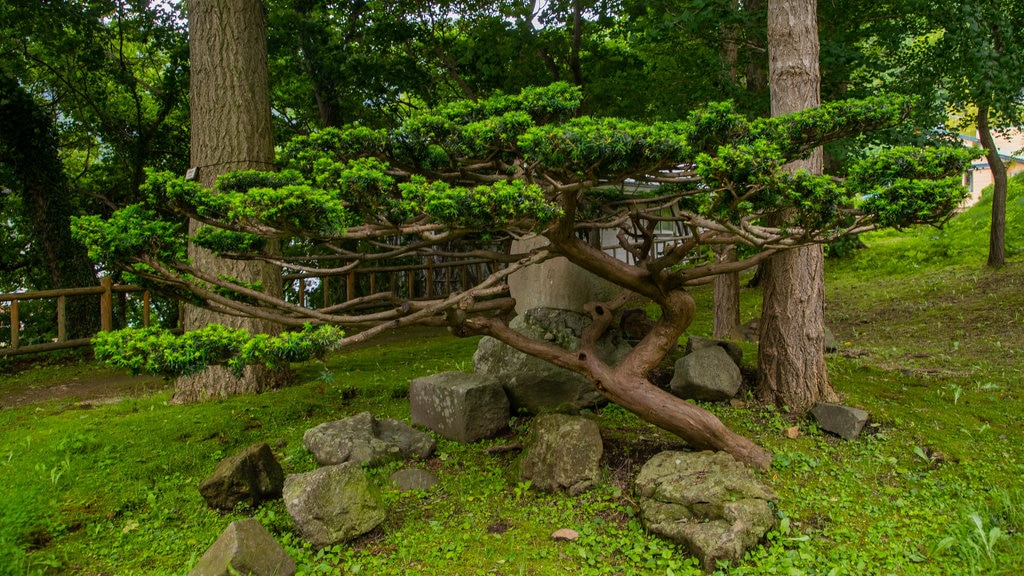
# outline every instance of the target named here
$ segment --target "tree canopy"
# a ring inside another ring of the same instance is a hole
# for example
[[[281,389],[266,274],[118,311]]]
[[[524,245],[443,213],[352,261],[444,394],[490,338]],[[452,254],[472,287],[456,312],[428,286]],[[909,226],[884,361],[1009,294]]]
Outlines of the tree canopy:
[[[146,182],[147,201],[116,211],[111,218],[78,218],[76,232],[94,258],[209,307],[241,315],[268,318],[292,327],[320,324],[362,330],[339,341],[340,346],[397,325],[445,319],[460,334],[490,334],[522,350],[590,377],[605,395],[700,446],[725,448],[746,461],[765,464],[756,446],[735,447],[736,438],[696,433],[650,406],[636,404],[636,393],[623,387],[628,377],[642,380],[692,320],[693,304],[685,289],[793,247],[824,242],[871,228],[943,223],[964,196],[959,175],[972,154],[961,148],[894,148],[865,153],[844,178],[788,172],[781,167],[824,143],[897,124],[908,115],[909,102],[879,98],[837,102],[793,114],[749,121],[728,103],[708,105],[681,121],[647,123],[576,115],[583,97],[579,87],[560,83],[474,101],[462,101],[419,112],[391,131],[352,125],[295,138],[281,149],[279,173],[241,171],[221,176],[214,191],[174,174],[154,171]],[[492,313],[512,305],[502,280],[516,270],[558,255],[658,305],[663,313],[657,325],[618,366],[608,367],[585,349],[608,325],[617,303],[596,303],[590,309],[595,321],[580,351],[564,351],[547,342],[527,341]],[[208,225],[191,240],[227,258],[265,260],[290,271],[330,274],[385,265],[402,257],[439,255],[488,258],[506,264],[476,285],[433,300],[411,302],[392,292],[376,293],[329,308],[313,309],[264,294],[260,288],[194,268],[185,256],[185,237],[178,225],[182,214]],[[739,243],[752,249],[738,262],[717,264],[692,257],[704,247]],[[524,254],[492,248],[498,240],[540,233],[550,244]],[[586,240],[592,230],[616,230],[620,246],[632,256],[626,263]],[[684,227],[690,234],[659,252],[654,230],[665,222]],[[284,252],[265,251],[269,239],[278,241]]]

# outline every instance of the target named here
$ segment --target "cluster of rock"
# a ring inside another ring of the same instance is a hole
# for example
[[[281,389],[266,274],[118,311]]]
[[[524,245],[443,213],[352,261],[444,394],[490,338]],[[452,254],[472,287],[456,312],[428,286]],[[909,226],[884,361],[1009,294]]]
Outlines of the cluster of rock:
[[[535,414],[519,460],[519,480],[538,490],[578,495],[601,482],[602,435],[595,421],[579,414],[581,409],[599,406],[604,400],[584,377],[522,353],[491,338],[483,338],[473,359],[475,373],[447,372],[412,380],[409,395],[412,423],[449,440],[470,443],[504,432],[512,414]],[[210,507],[229,510],[242,502],[254,505],[281,497],[300,534],[316,548],[347,541],[369,532],[386,518],[380,494],[366,474],[366,468],[397,460],[427,459],[435,452],[435,438],[402,422],[363,414],[307,429],[302,440],[320,467],[305,473],[285,475],[267,444],[255,445],[221,462],[213,474],[200,485],[200,491]],[[686,547],[710,570],[722,559],[735,562],[775,524],[771,504],[777,500],[774,493],[728,454],[673,452],[659,453],[642,467],[634,486],[645,528]],[[670,388],[677,396],[704,401],[720,401],[735,397],[742,385],[742,349],[733,342],[690,337],[685,354],[675,362]],[[295,574],[295,563],[258,521],[252,519],[231,524],[191,571],[190,576],[240,574]],[[579,313],[540,307],[520,314],[509,326],[530,337],[547,340],[570,350],[577,349],[589,318]],[[851,440],[867,421],[867,413],[835,405],[822,405],[813,410],[822,427]],[[427,470],[406,467],[390,477],[400,490],[427,490],[439,480]],[[630,350],[614,329],[598,343],[600,357],[613,365]]]
[[[318,548],[353,539],[370,531],[385,519],[385,510],[380,493],[367,476],[366,468],[399,459],[425,459],[432,455],[437,441],[431,436],[397,420],[376,418],[367,412],[346,419],[324,423],[305,431],[303,442],[320,466],[309,472],[286,475],[267,444],[258,444],[222,461],[211,475],[200,484],[200,492],[210,507],[229,511],[243,501],[252,505],[282,497],[287,510],[303,538]],[[190,576],[225,576],[236,573],[257,575],[270,574],[288,576],[295,573],[294,562],[257,520],[250,520],[232,523],[190,572]],[[428,471],[408,469],[395,474],[394,480],[401,489],[422,489],[437,481]]]

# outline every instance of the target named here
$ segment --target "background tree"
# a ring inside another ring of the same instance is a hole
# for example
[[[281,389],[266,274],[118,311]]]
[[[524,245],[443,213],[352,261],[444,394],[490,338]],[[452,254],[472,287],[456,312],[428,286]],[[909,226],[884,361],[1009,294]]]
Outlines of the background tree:
[[[993,193],[988,266],[1001,266],[1005,264],[1005,246],[1007,171],[993,137],[993,131],[1024,126],[1024,77],[1020,72],[1024,64],[1024,2],[1017,0],[956,0],[942,3],[925,2],[914,4],[928,20],[930,39],[922,39],[925,49],[917,52],[921,59],[916,65],[931,79],[938,80],[945,93],[942,102],[966,121],[960,124],[965,129],[973,120],[993,175]]]
[[[18,199],[5,198],[5,204],[15,210],[11,216],[21,219],[19,224],[29,231],[29,251],[24,244],[11,246],[5,250],[4,273],[15,273],[37,289],[90,286],[96,283],[94,267],[83,245],[72,238],[70,230],[70,219],[74,212],[68,184],[58,152],[58,144],[54,118],[34,100],[15,79],[0,73],[0,160],[0,188],[5,189],[5,196],[16,195]],[[86,307],[96,305],[81,299],[71,298],[67,310],[76,321],[69,326],[73,337],[82,337],[94,334],[98,326],[95,313],[86,313]],[[13,242],[18,238],[14,236],[6,239]]]
[[[447,321],[458,334],[489,334],[518,349],[587,376],[604,396],[701,448],[725,449],[742,461],[765,467],[771,457],[762,449],[725,428],[713,415],[652,385],[647,376],[687,328],[696,310],[686,287],[763,261],[772,255],[873,227],[943,221],[964,194],[958,178],[968,154],[961,149],[895,149],[859,162],[846,181],[781,169],[783,165],[843,136],[897,123],[906,113],[905,105],[877,100],[841,103],[776,118],[748,121],[727,105],[714,105],[681,122],[642,124],[615,119],[574,118],[583,100],[580,89],[560,84],[474,102],[461,102],[413,116],[397,130],[374,130],[357,126],[298,138],[285,148],[288,170],[278,173],[242,172],[220,179],[216,193],[170,174],[156,174],[149,183],[150,204],[127,207],[110,220],[80,219],[79,232],[98,258],[234,314],[272,319],[294,328],[310,323],[361,329],[340,344],[368,339],[383,330],[411,323]],[[314,311],[190,264],[171,223],[157,221],[154,206],[167,206],[212,226],[201,229],[192,240],[229,258],[282,264],[286,269],[329,274],[386,265],[400,258],[432,256],[458,238],[469,248],[462,258],[486,256],[507,265],[473,286],[439,298],[411,302],[389,289]],[[593,321],[579,350],[567,351],[549,342],[529,339],[509,329],[497,312],[511,307],[501,280],[516,270],[559,255],[626,290],[615,302],[588,305]],[[615,367],[602,362],[593,348],[630,292],[648,298],[662,310],[654,329]],[[162,341],[116,335],[104,347],[132,367],[181,373],[206,362],[247,355],[215,334],[210,345],[188,356],[194,363],[165,362]],[[695,249],[741,243],[752,249],[748,257],[731,264],[686,264]],[[541,233],[551,244],[521,255],[488,250],[488,244],[532,230]],[[621,248],[631,254],[628,262],[613,257],[585,240],[593,230],[620,229]],[[668,221],[688,228],[692,235],[663,251],[655,250],[655,224]],[[306,251],[282,258],[267,240],[284,239]],[[631,189],[626,183],[640,181],[662,184],[651,194]],[[765,214],[785,214],[772,225],[764,225]]]
[[[182,24],[166,4],[124,0],[45,2],[13,0],[0,6],[0,74],[14,83],[5,83],[11,106],[32,104],[33,108],[8,109],[0,129],[9,142],[29,135],[23,129],[35,122],[38,138],[16,144],[11,153],[20,158],[12,168],[26,177],[32,163],[46,172],[46,182],[38,181],[36,192],[48,195],[46,202],[23,203],[19,186],[6,184],[15,193],[6,197],[0,209],[8,227],[3,241],[4,263],[19,266],[0,280],[12,289],[86,286],[95,283],[96,271],[79,246],[46,251],[53,244],[40,234],[70,236],[68,216],[86,213],[110,214],[116,206],[138,201],[146,167],[183,171],[187,165],[187,52]],[[73,314],[72,332],[90,333],[95,314]],[[55,267],[82,270],[69,282],[66,273],[61,281],[41,272]],[[71,308],[96,306],[87,297],[69,299]],[[125,312],[115,307],[115,315]]]

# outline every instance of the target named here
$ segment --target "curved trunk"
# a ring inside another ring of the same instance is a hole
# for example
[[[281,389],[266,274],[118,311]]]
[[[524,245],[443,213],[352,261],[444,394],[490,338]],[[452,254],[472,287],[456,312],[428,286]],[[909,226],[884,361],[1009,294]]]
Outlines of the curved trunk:
[[[259,0],[191,0],[188,5],[191,73],[190,99],[191,113],[191,165],[199,170],[197,176],[204,186],[213,187],[219,174],[242,169],[273,169],[274,154],[270,112],[265,20],[263,3]],[[258,392],[279,385],[285,376],[262,369],[248,369],[242,378],[236,378],[224,367],[213,367],[195,376],[179,378],[176,382],[175,402],[192,402],[239,393]],[[197,268],[251,283],[260,283],[268,293],[282,298],[283,290],[280,269],[257,261],[236,261],[221,259],[209,252],[189,244],[189,255]],[[184,315],[184,329],[193,330],[214,322],[256,333],[277,333],[281,327],[268,321],[220,314],[204,309],[188,306]],[[200,224],[192,220],[188,228],[193,235]]]
[[[794,413],[805,413],[817,402],[835,400],[837,396],[829,381],[824,356],[824,255],[821,246],[808,246],[785,251],[774,256],[764,279],[764,292],[759,351],[757,397],[763,402],[787,407]],[[819,47],[816,14],[816,0],[770,0],[768,11],[769,66],[772,116],[781,115],[820,105]],[[815,174],[822,174],[822,153],[818,148],[809,158],[789,165],[792,170],[803,169]]]
[[[772,455],[749,439],[733,432],[714,415],[694,404],[660,389],[647,379],[646,375],[677,342],[694,317],[695,307],[693,299],[686,292],[676,291],[667,295],[662,305],[663,314],[652,329],[631,352],[613,368],[600,360],[596,350],[596,342],[612,322],[612,312],[602,304],[591,304],[586,307],[595,321],[584,331],[579,351],[567,351],[549,342],[531,339],[511,329],[499,320],[491,318],[470,318],[463,326],[464,333],[487,334],[523,352],[576,372],[588,378],[602,395],[648,422],[677,435],[695,448],[729,452],[736,460],[755,467],[768,468],[772,461]]]
[[[985,150],[985,155],[992,172],[993,180],[993,193],[990,232],[990,238],[987,265],[991,267],[1000,267],[1005,265],[1005,221],[1008,183],[1007,168],[1000,158],[997,146],[991,134],[988,119],[988,106],[980,106],[977,115],[977,127],[980,141]]]

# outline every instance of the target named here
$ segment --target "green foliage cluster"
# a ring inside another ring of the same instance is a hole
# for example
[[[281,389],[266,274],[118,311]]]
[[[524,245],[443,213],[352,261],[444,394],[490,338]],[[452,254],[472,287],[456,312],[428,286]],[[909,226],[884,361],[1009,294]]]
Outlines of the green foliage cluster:
[[[200,329],[187,332],[179,336],[166,329],[153,328],[130,329],[99,333],[93,341],[96,358],[111,366],[127,370],[133,374],[155,374],[173,377],[195,374],[212,365],[226,365],[237,375],[241,375],[246,365],[262,365],[271,368],[287,367],[291,363],[314,359],[323,360],[329,352],[338,348],[344,332],[333,326],[307,326],[301,331],[285,332],[275,336],[264,334],[250,335],[245,329],[231,329],[219,324],[211,324]]]
[[[949,220],[941,229],[930,226],[917,226],[898,232],[890,230],[881,230],[862,235],[862,240],[870,247],[871,257],[851,260],[841,265],[845,268],[862,271],[869,269],[883,271],[888,274],[904,275],[926,270],[933,270],[947,264],[950,260],[984,262],[988,247],[984,240],[990,226],[991,216],[992,188],[988,187],[982,194],[978,202]],[[1024,221],[1024,176],[1018,175],[1009,179],[1006,220],[1008,224],[1006,232],[1006,250],[1008,257],[1015,257],[1024,252],[1024,229],[1015,223]]]
[[[437,224],[453,229],[481,230],[493,235],[507,229],[541,229],[561,218],[577,216],[565,213],[561,187],[571,186],[582,199],[593,193],[599,203],[602,186],[672,170],[688,169],[702,181],[687,194],[707,197],[689,217],[738,224],[789,209],[792,215],[783,225],[803,242],[831,240],[852,224],[900,227],[919,222],[940,223],[962,196],[952,182],[969,157],[966,153],[944,149],[892,149],[866,155],[851,168],[849,181],[787,172],[781,167],[821,144],[899,122],[906,115],[907,101],[878,98],[833,103],[791,115],[748,121],[729,104],[714,104],[691,114],[686,121],[643,124],[612,118],[571,117],[580,108],[580,90],[564,82],[476,101],[462,101],[412,115],[401,127],[386,132],[356,125],[296,138],[284,147],[281,173],[243,172],[221,176],[215,191],[167,173],[152,173],[146,185],[150,208],[136,206],[120,211],[107,224],[95,218],[81,221],[79,235],[100,259],[114,266],[144,254],[171,261],[182,256],[170,225],[150,223],[159,207],[167,207],[238,233],[343,241],[353,227]],[[208,232],[198,239],[207,247],[235,252],[263,247],[255,238]],[[622,216],[616,211],[601,217],[610,221]],[[153,239],[166,234],[167,247]]]

